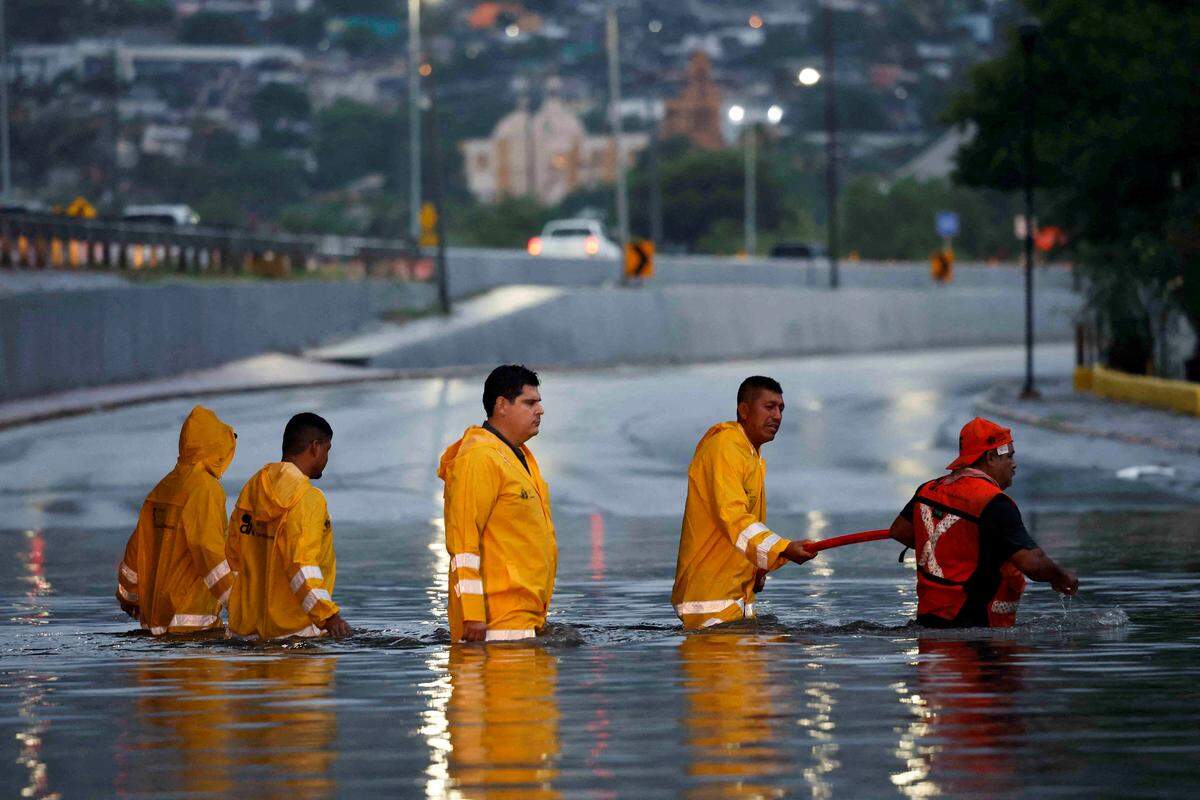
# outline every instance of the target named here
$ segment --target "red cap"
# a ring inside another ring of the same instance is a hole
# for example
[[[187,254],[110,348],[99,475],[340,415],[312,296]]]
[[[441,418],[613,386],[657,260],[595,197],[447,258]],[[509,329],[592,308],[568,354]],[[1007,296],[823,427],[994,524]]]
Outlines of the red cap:
[[[945,468],[949,470],[963,469],[973,463],[988,451],[1012,444],[1013,440],[1011,430],[977,416],[961,428],[959,439],[959,456]]]

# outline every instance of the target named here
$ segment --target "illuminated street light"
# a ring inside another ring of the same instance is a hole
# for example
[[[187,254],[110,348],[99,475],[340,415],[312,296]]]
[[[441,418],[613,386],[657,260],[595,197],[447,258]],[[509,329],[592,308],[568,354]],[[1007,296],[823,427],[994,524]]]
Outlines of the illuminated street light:
[[[518,37],[520,33],[520,27],[516,24],[509,24],[505,29],[506,35],[510,38],[514,38]]]
[[[771,105],[767,111],[766,116],[768,122],[772,124],[778,124],[781,120],[783,116],[783,109],[778,105]]]
[[[663,25],[660,20],[655,19],[649,22],[648,26],[648,30],[652,33],[658,33],[662,31]]]
[[[757,14],[754,14],[749,17],[748,24],[752,29],[760,29],[764,25],[762,17]]]
[[[805,67],[798,72],[797,79],[800,84],[804,86],[814,86],[821,78],[821,74],[817,69],[810,67]]]
[[[728,117],[733,124],[740,124],[745,117],[745,108],[739,105],[732,105],[728,111]]]
[[[744,183],[744,248],[748,257],[752,257],[757,248],[756,210],[756,162],[754,122],[766,122],[775,126],[782,120],[784,113],[782,106],[774,104],[765,110],[747,110],[744,106],[735,104],[728,109],[728,118],[735,126],[746,122],[744,133],[745,152]]]

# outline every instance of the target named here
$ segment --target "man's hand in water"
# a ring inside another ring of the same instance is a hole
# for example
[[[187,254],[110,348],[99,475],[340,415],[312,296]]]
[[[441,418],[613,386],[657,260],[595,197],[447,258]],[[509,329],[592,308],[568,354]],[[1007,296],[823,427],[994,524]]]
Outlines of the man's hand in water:
[[[1078,589],[1078,581],[1075,573],[1069,570],[1061,570],[1061,574],[1051,581],[1051,587],[1056,591],[1067,596],[1071,596],[1075,595]]]
[[[815,557],[815,554],[808,551],[806,547],[817,544],[815,540],[793,540],[782,553],[784,557],[798,564],[810,560]]]
[[[762,592],[764,588],[767,575],[767,570],[756,570],[754,585],[754,591],[756,594]]]
[[[463,640],[471,642],[478,641],[486,641],[487,626],[486,622],[467,620],[464,624]]]
[[[352,630],[348,623],[338,614],[334,614],[325,621],[324,630],[331,636],[335,638],[342,638],[352,635]]]

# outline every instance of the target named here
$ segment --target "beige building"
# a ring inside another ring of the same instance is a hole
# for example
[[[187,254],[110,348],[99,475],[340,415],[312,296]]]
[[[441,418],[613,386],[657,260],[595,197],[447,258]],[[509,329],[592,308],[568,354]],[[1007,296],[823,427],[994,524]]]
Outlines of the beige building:
[[[468,140],[460,143],[469,191],[481,202],[493,202],[505,197],[532,196],[547,205],[554,205],[576,189],[614,182],[616,178],[617,150],[614,137],[607,135],[589,135],[576,115],[551,91],[536,113],[529,113],[527,101],[522,100],[518,108],[501,119],[489,138]],[[629,169],[650,141],[646,133],[629,133],[622,136],[622,159],[625,169]]]
[[[722,98],[720,90],[713,79],[711,61],[705,52],[697,51],[690,58],[687,70],[687,81],[680,95],[667,101],[663,130],[664,137],[681,136],[687,137],[698,147],[711,150],[722,149],[725,145],[722,135]]]

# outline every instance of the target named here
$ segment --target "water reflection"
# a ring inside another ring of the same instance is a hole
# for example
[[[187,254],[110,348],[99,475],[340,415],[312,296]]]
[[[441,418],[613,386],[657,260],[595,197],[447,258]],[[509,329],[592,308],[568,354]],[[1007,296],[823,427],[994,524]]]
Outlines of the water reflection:
[[[448,755],[449,784],[473,798],[557,798],[562,795],[553,788],[560,748],[558,725],[560,715],[555,695],[557,676],[557,659],[538,646],[455,646],[450,649],[449,662],[451,693],[446,712],[451,750]]]
[[[1012,640],[978,640],[922,638],[918,641],[916,689],[912,692],[902,683],[895,687],[915,718],[902,735],[896,754],[904,763],[904,769],[892,776],[893,783],[908,797],[955,796],[999,796],[1022,786],[1010,743],[1025,739],[1025,715],[1017,705],[1024,686],[1021,658],[1027,648]]]
[[[785,790],[773,780],[790,760],[776,744],[782,732],[775,730],[773,710],[783,702],[779,685],[772,679],[768,644],[781,639],[730,632],[686,636],[679,648],[686,701],[684,711],[685,739],[692,756],[687,771],[690,785],[684,796],[695,798],[754,798],[782,796]]]
[[[232,660],[206,657],[176,658],[142,664],[134,674],[140,691],[132,719],[117,746],[118,775],[116,788],[118,795],[161,792],[166,786],[186,795],[284,797],[293,800],[330,796],[337,789],[329,770],[335,758],[336,712],[329,702],[337,661],[332,657],[285,656]]]

